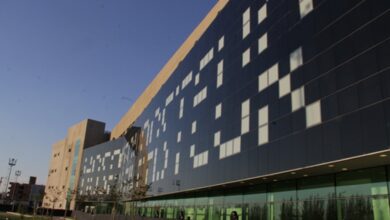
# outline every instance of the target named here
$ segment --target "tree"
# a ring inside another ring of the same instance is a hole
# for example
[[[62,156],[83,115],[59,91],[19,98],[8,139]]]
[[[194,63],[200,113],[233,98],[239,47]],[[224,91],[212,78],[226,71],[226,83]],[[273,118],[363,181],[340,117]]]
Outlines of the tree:
[[[76,197],[77,199],[77,195],[79,195],[79,190],[77,189],[73,189],[69,188],[67,189],[66,198],[66,203],[64,213],[64,217],[68,216],[67,215],[68,209],[68,203],[70,203],[70,199],[68,198],[75,198],[75,201],[77,205]]]
[[[48,198],[50,203],[52,203],[52,210],[50,215],[51,217],[51,219],[53,219],[53,215],[55,207],[55,204],[60,200],[62,193],[62,191],[57,188],[51,188],[53,189],[48,189],[50,190],[46,193],[45,194],[46,198]]]

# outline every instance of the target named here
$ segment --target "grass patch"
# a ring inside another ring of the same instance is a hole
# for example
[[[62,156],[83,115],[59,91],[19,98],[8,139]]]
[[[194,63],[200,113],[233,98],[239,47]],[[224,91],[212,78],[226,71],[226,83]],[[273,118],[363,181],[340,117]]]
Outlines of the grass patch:
[[[38,216],[22,215],[23,214],[17,215],[10,214],[8,213],[0,212],[0,220],[33,220],[49,220],[52,218],[45,216]]]

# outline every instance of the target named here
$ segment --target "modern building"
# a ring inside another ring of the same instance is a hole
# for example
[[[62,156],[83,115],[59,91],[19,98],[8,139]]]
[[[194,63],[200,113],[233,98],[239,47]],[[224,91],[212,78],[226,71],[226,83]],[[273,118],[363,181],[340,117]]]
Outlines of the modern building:
[[[118,139],[103,143],[89,148],[84,150],[83,156],[82,167],[82,174],[80,175],[79,192],[80,195],[94,195],[99,196],[99,194],[105,196],[110,194],[110,190],[114,184],[118,183],[119,175],[121,171],[122,167],[122,150],[127,143],[125,138],[118,138]]]
[[[68,129],[67,137],[53,145],[48,177],[45,191],[45,195],[42,207],[47,209],[64,210],[73,210],[75,205],[75,199],[80,173],[83,154],[83,150],[87,148],[104,142],[108,140],[108,136],[105,132],[105,123],[89,119],[86,119],[74,125]]]
[[[134,182],[132,188],[145,192],[144,197],[129,197],[125,210],[125,214],[174,219],[181,215],[194,219],[226,219],[234,210],[241,219],[390,219],[389,203],[390,125],[390,14],[390,0],[244,0],[236,1],[220,0],[168,62],[113,130],[111,140],[127,134],[134,126],[142,129],[130,138],[139,140],[122,159],[128,161],[124,168],[136,172],[121,181]]]
[[[30,210],[32,210],[40,206],[41,206],[43,197],[44,197],[45,187],[44,185],[40,185],[36,184],[36,177],[30,177],[29,179],[29,183],[25,183],[11,182],[10,185],[10,189],[9,191],[6,199],[12,203],[14,208],[19,208],[23,207],[25,211]]]

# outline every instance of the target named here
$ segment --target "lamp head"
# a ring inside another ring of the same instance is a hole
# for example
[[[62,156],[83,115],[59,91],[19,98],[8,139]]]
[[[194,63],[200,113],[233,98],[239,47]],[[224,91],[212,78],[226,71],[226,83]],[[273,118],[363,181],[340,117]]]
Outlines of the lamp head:
[[[13,158],[9,158],[9,164],[8,162],[9,166],[15,166],[17,161],[17,159]]]

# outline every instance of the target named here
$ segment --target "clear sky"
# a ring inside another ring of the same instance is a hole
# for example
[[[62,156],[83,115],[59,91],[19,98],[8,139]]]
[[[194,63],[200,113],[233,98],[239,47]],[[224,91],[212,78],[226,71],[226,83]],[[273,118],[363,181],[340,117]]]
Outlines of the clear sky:
[[[216,2],[215,0],[39,0],[0,0],[0,176],[6,176],[8,169],[8,157],[14,157],[18,159],[16,168],[22,171],[21,181],[27,181],[29,176],[38,176],[38,183],[45,184],[52,144],[65,137],[68,127],[86,118],[94,119],[105,122],[107,130],[111,130],[162,67],[204,17]]]

